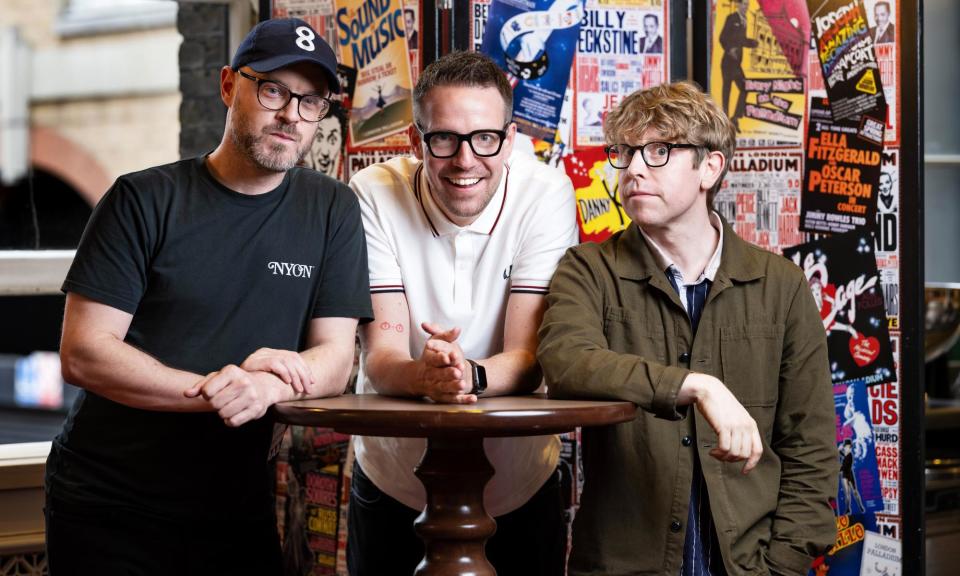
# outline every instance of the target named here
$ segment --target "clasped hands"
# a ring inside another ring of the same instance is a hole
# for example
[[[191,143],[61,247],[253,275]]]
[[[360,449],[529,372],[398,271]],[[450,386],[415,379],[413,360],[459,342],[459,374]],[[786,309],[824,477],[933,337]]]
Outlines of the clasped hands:
[[[439,403],[470,404],[477,402],[477,396],[469,393],[473,389],[472,374],[464,354],[457,340],[461,332],[459,326],[445,330],[437,324],[425,322],[420,327],[431,336],[425,344],[420,360],[420,371],[418,381],[418,395],[427,397]]]
[[[183,393],[188,398],[203,397],[216,411],[227,426],[236,427],[263,416],[268,408],[279,400],[277,392],[281,387],[276,385],[282,383],[291,388],[296,395],[303,394],[315,384],[314,376],[301,355],[293,351],[262,348],[249,355],[239,366],[231,364],[208,374]]]

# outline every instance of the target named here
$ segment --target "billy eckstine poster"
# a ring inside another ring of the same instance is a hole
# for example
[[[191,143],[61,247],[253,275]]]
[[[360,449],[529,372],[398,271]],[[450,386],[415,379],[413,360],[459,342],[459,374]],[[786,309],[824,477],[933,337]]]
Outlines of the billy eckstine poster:
[[[657,0],[586,0],[577,45],[574,74],[575,95],[574,120],[575,148],[605,145],[602,124],[605,112],[615,108],[623,98],[636,91],[663,83],[669,76],[669,16],[668,3]]]

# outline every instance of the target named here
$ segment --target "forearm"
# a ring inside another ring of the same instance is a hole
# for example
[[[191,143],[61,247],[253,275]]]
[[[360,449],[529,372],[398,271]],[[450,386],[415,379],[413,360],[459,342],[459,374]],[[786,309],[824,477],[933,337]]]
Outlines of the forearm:
[[[489,396],[527,394],[534,392],[541,383],[542,374],[534,352],[527,350],[513,350],[503,352],[486,359],[470,358],[485,367],[488,386],[482,396]]]
[[[352,371],[355,352],[355,348],[352,341],[349,346],[320,345],[310,348],[300,353],[310,371],[313,376],[313,383],[306,386],[305,394],[298,394],[289,386],[283,386],[279,391],[280,395],[278,401],[306,398],[319,398],[340,395],[345,391]]]
[[[169,367],[147,354],[111,335],[105,334],[83,341],[72,342],[64,338],[60,353],[63,377],[67,382],[114,401],[131,407],[149,410],[187,412],[212,411],[212,406],[201,397],[187,399],[183,392],[198,382],[203,376]]]
[[[619,353],[584,342],[559,336],[553,337],[541,332],[543,338],[538,354],[548,387],[548,392],[551,398],[585,398],[629,401],[641,408],[663,418],[676,419],[682,416],[677,410],[679,393],[684,379],[689,373],[687,369],[667,366],[636,355]]]
[[[410,397],[421,397],[426,395],[424,380],[425,367],[422,361],[413,359],[408,355],[394,349],[385,348],[377,350],[368,350],[365,356],[365,374],[377,393],[389,396]]]
[[[674,419],[681,417],[676,408],[677,398],[682,383],[689,371],[683,368],[665,365],[657,360],[659,341],[649,338],[637,340],[637,354],[611,350],[607,335],[604,331],[604,314],[605,298],[588,263],[573,252],[568,252],[555,274],[547,299],[548,306],[539,331],[539,344],[537,355],[547,383],[549,396],[559,398],[590,398],[629,401],[661,417]]]

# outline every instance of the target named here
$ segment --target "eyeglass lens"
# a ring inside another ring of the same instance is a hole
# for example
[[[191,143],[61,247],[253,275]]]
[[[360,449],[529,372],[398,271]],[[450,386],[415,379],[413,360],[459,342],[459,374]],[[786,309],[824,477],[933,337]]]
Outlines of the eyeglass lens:
[[[432,155],[439,158],[451,157],[457,155],[461,142],[467,141],[475,156],[486,157],[494,156],[499,153],[504,137],[502,133],[495,131],[476,131],[466,135],[449,132],[436,132],[425,135],[428,147]]]
[[[263,106],[271,110],[279,110],[284,108],[294,96],[289,89],[275,82],[261,80],[258,92],[258,99]],[[317,121],[323,118],[329,109],[329,101],[321,96],[317,95],[296,95],[298,102],[298,112],[305,121]]]

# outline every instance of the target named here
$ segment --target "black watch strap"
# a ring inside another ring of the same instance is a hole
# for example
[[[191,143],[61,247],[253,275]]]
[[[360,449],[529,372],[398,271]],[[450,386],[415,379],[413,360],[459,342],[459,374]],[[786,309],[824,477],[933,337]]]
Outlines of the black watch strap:
[[[472,368],[472,376],[473,386],[470,393],[479,396],[487,389],[487,383],[485,367],[472,360],[467,359]]]

